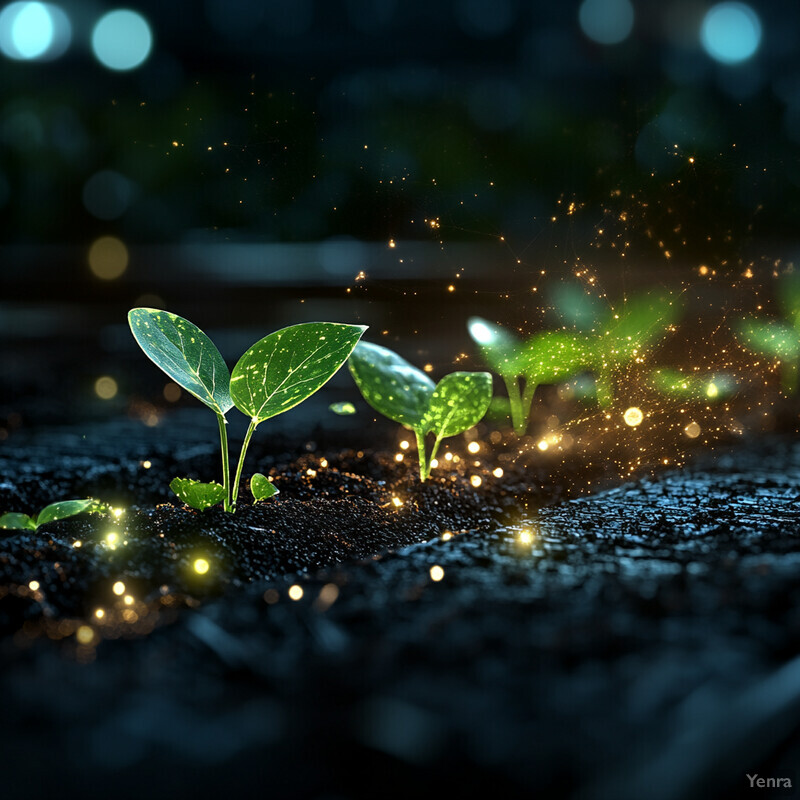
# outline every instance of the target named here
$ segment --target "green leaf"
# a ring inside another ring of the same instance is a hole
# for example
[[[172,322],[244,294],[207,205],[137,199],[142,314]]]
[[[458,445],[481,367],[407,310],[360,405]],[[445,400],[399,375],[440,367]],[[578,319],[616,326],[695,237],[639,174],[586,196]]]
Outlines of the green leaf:
[[[47,523],[79,514],[93,509],[96,505],[96,501],[91,499],[62,501],[50,504],[41,510],[36,520],[36,526],[37,528]]]
[[[484,417],[492,398],[492,376],[486,372],[455,372],[446,376],[437,384],[429,402],[429,408],[420,425],[425,432],[432,432],[440,439],[456,435],[473,427]]]
[[[350,356],[349,365],[352,376],[365,399],[372,408],[390,419],[411,428],[418,428],[428,409],[430,400],[435,388],[433,381],[423,372],[392,351],[381,346],[361,341]]]
[[[226,494],[224,487],[217,482],[205,483],[192,479],[174,478],[170,483],[170,488],[184,503],[192,508],[202,511],[225,500]]]
[[[612,363],[624,363],[632,359],[643,350],[663,337],[668,327],[677,321],[681,313],[681,309],[677,302],[669,296],[641,295],[626,302],[618,312],[613,313],[605,326],[602,341],[605,358]]]
[[[549,384],[565,380],[580,372],[586,365],[588,359],[585,339],[578,335],[561,331],[547,331],[536,334],[525,342],[521,349],[518,360],[519,372],[529,381],[539,384]]]
[[[731,395],[735,389],[735,383],[731,376],[722,374],[696,374],[686,375],[677,370],[671,369],[659,369],[651,372],[650,383],[655,389],[663,394],[687,400],[702,401],[706,402],[723,400]]]
[[[251,478],[250,487],[255,501],[267,499],[279,493],[279,491],[267,477],[260,473],[255,473]]]
[[[233,405],[230,394],[230,373],[220,353],[208,336],[188,320],[169,312],[148,308],[134,308],[128,314],[129,325],[136,340],[146,355],[173,380],[217,413],[224,415]]]
[[[556,283],[549,292],[552,304],[565,324],[583,331],[588,331],[597,326],[603,315],[603,310],[600,299],[585,290],[582,286],[572,283]]]
[[[234,368],[231,379],[231,396],[235,406],[257,423],[289,410],[306,399],[323,386],[345,363],[366,328],[362,326],[322,322],[316,322],[290,326],[266,336],[246,351]]]
[[[487,411],[487,417],[491,420],[495,422],[505,423],[511,420],[511,406],[509,398],[500,396],[496,396],[491,399],[489,407]]]
[[[781,281],[777,289],[777,295],[778,301],[785,317],[789,319],[796,329],[800,332],[800,273],[795,273],[785,276]]]
[[[338,415],[343,416],[347,416],[356,414],[356,407],[350,402],[337,402],[329,405],[329,410]]]
[[[35,530],[36,526],[35,522],[29,515],[15,512],[9,512],[0,516],[0,529],[19,530]]]
[[[794,329],[775,321],[752,319],[742,321],[737,327],[736,332],[737,336],[747,347],[756,352],[786,360],[793,360],[800,356],[800,337]]]
[[[504,378],[516,378],[520,373],[517,357],[519,352],[520,340],[505,329],[479,317],[473,317],[468,320],[468,330],[471,337],[478,345],[487,364],[499,375]]]

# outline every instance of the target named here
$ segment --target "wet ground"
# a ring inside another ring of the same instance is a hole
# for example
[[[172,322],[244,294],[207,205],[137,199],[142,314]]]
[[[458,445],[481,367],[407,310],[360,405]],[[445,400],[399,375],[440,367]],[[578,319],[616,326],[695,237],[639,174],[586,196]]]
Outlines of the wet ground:
[[[667,471],[591,495],[564,501],[565,474],[547,484],[547,465],[507,468],[502,478],[474,489],[465,464],[437,484],[415,489],[407,465],[393,463],[397,432],[387,428],[376,440],[387,456],[341,449],[353,421],[331,421],[327,429],[310,427],[300,451],[283,446],[281,426],[253,455],[253,466],[282,475],[280,504],[247,510],[234,525],[212,510],[204,516],[155,505],[169,499],[164,475],[215,470],[215,451],[196,415],[184,410],[145,434],[139,421],[16,433],[0,455],[4,510],[23,510],[59,496],[92,493],[127,507],[117,550],[103,544],[106,520],[88,516],[0,539],[3,581],[0,698],[5,786],[31,794],[198,797],[252,793],[290,798],[368,798],[436,792],[448,796],[627,798],[692,798],[753,796],[747,774],[796,780],[800,753],[800,443],[775,435],[696,457],[683,471]],[[213,566],[203,579],[189,569],[199,547]],[[132,598],[129,606],[109,588],[121,578]],[[267,536],[277,537],[279,548],[264,548]],[[302,542],[292,552],[292,531]]]

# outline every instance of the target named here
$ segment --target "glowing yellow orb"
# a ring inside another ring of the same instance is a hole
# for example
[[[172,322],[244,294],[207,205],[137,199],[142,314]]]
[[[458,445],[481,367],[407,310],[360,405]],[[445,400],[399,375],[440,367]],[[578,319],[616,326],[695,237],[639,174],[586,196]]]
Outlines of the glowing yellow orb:
[[[474,475],[470,478],[470,482],[473,487],[478,488],[482,483],[482,479],[479,475]]]
[[[89,625],[81,625],[76,632],[76,638],[79,643],[83,645],[88,645],[94,640],[94,631]]]
[[[701,428],[699,424],[693,421],[684,427],[684,431],[687,437],[692,438],[697,438],[701,432]]]
[[[120,277],[127,269],[129,257],[127,248],[123,242],[112,236],[105,236],[98,239],[91,245],[88,255],[89,267],[94,275],[103,280],[113,280]]]
[[[474,454],[479,452],[480,448],[480,444],[477,442],[470,442],[467,448],[470,453]]]
[[[106,400],[111,399],[117,394],[118,390],[117,382],[111,376],[102,376],[96,380],[94,387],[95,392],[99,398]]]
[[[438,582],[442,580],[444,576],[444,571],[442,567],[438,565],[435,565],[430,568],[429,573],[431,580],[435,582]]]
[[[210,566],[209,562],[204,558],[198,558],[193,562],[193,567],[196,573],[202,575],[206,574],[209,570]]]
[[[125,584],[121,581],[117,581],[112,585],[112,590],[115,595],[120,596],[125,593]]]
[[[624,413],[623,418],[626,424],[632,427],[640,425],[644,418],[643,412],[637,407],[629,407]]]
[[[303,589],[300,585],[294,584],[289,588],[288,593],[289,597],[294,601],[298,601],[302,598],[304,593]]]

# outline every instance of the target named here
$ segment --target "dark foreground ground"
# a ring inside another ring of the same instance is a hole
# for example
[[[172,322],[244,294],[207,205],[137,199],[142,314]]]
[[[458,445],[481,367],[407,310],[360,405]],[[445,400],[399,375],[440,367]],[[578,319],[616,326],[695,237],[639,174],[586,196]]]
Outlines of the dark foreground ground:
[[[503,477],[473,490],[467,479],[480,468],[457,469],[457,479],[415,488],[408,472],[391,461],[395,432],[386,432],[386,457],[337,449],[336,434],[315,433],[299,454],[281,450],[280,430],[268,447],[254,448],[252,467],[276,471],[280,501],[241,511],[234,523],[213,509],[202,516],[166,506],[165,477],[216,470],[213,443],[182,414],[147,435],[122,422],[11,437],[0,454],[1,510],[34,510],[52,498],[93,494],[129,508],[118,525],[98,516],[65,520],[32,533],[0,535],[0,658],[2,796],[368,798],[401,796],[643,798],[770,797],[775,790],[751,788],[747,776],[800,779],[800,443],[778,436],[697,458],[691,466],[576,499],[562,500],[570,475],[548,484],[546,467],[507,468]],[[195,557],[206,556],[212,567],[204,578],[191,572]],[[112,527],[121,533],[117,550],[102,543]],[[130,606],[109,589],[123,579]],[[293,584],[303,588],[299,601],[288,597]]]

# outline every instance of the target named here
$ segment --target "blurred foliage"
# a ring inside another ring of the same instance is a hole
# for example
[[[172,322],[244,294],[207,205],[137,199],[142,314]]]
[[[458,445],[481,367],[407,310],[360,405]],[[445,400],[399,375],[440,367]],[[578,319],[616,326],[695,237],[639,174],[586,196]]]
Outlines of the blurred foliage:
[[[623,187],[623,199],[635,196],[643,233],[655,222],[670,230],[681,224],[679,239],[697,257],[718,255],[730,231],[777,234],[790,232],[800,204],[800,171],[780,167],[796,163],[800,133],[792,123],[799,100],[784,76],[797,73],[797,48],[762,53],[734,71],[717,70],[706,57],[669,37],[662,19],[674,4],[637,5],[635,35],[617,47],[598,47],[581,35],[573,5],[505,3],[508,20],[480,4],[371,3],[221,4],[209,0],[186,14],[154,1],[138,4],[153,25],[156,47],[148,63],[131,73],[108,73],[76,41],[65,56],[50,63],[1,62],[0,204],[7,219],[7,241],[79,242],[108,230],[134,241],[170,241],[200,229],[265,240],[311,240],[343,234],[379,241],[392,236],[426,236],[425,219],[440,218],[450,240],[497,232],[532,237],[549,217],[556,198],[568,195],[602,211],[613,188]],[[84,184],[97,171],[111,169],[133,181],[136,192],[127,210],[113,223],[92,218],[81,201]],[[783,5],[759,9],[766,29],[798,27],[800,8]]]

